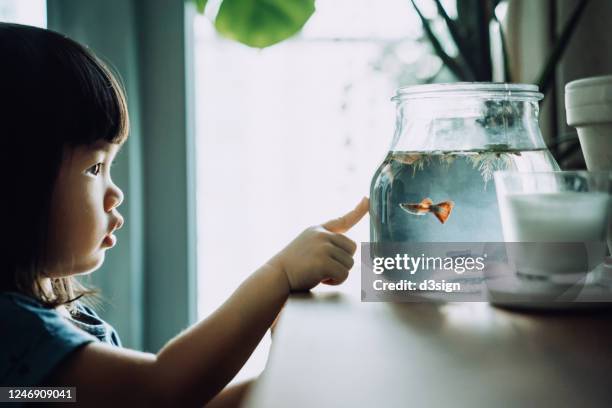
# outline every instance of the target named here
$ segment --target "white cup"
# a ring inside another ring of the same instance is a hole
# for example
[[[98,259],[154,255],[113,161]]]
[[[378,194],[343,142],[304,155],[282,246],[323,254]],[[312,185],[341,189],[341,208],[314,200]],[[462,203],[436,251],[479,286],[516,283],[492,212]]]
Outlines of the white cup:
[[[606,227],[610,218],[611,204],[610,190],[612,186],[612,172],[559,171],[555,172],[520,172],[503,171],[494,173],[495,183],[504,239],[509,261],[516,271],[525,275],[549,277],[553,275],[566,275],[569,279],[580,278],[602,262],[606,251]]]

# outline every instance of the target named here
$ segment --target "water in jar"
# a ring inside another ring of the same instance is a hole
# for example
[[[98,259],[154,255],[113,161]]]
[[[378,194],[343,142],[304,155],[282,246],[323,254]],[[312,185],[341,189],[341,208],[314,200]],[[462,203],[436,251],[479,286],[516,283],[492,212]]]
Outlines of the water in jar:
[[[371,224],[370,239],[374,242],[504,242],[492,173],[497,170],[536,171],[558,170],[558,166],[547,149],[514,150],[502,145],[479,149],[456,151],[390,151],[372,179],[370,198]],[[436,215],[437,204],[452,202],[452,208],[443,223]],[[405,208],[415,208],[427,198],[433,205],[423,207],[418,211],[409,211]]]

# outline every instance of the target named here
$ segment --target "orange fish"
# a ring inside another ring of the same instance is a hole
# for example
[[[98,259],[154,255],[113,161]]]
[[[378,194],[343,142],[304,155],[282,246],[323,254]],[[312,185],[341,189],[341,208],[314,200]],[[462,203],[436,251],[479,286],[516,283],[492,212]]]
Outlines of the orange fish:
[[[454,206],[454,201],[444,201],[434,205],[433,201],[429,198],[425,198],[419,203],[399,203],[400,207],[407,212],[414,215],[424,215],[430,212],[442,223],[446,222]]]

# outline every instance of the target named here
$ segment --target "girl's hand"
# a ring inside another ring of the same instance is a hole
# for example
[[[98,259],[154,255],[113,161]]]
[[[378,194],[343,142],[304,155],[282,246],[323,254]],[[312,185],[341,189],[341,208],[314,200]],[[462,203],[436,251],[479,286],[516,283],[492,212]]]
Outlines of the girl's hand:
[[[353,256],[356,250],[356,243],[342,234],[356,224],[369,210],[369,200],[365,196],[354,209],[343,216],[320,225],[308,228],[304,231],[279,253],[269,261],[270,265],[280,268],[286,276],[291,291],[309,290],[321,282],[334,285],[340,284],[348,277],[348,273],[354,263]]]

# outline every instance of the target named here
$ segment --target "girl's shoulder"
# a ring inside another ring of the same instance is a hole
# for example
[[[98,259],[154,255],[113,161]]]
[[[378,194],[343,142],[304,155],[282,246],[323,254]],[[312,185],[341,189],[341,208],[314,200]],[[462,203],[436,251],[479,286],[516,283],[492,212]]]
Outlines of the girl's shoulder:
[[[3,332],[8,333],[12,329],[19,328],[32,328],[37,327],[41,329],[53,329],[56,323],[61,319],[61,315],[55,310],[46,307],[34,298],[15,292],[0,292],[0,326]]]
[[[93,336],[68,323],[57,311],[45,307],[36,300],[20,294],[11,292],[0,292],[0,353],[0,386],[31,386],[38,385],[53,368],[72,351],[82,345],[97,340]]]
[[[76,306],[76,312],[70,317],[70,321],[77,327],[96,337],[99,340],[106,343],[121,347],[122,345],[118,334],[112,326],[105,321],[91,308],[77,301]]]

